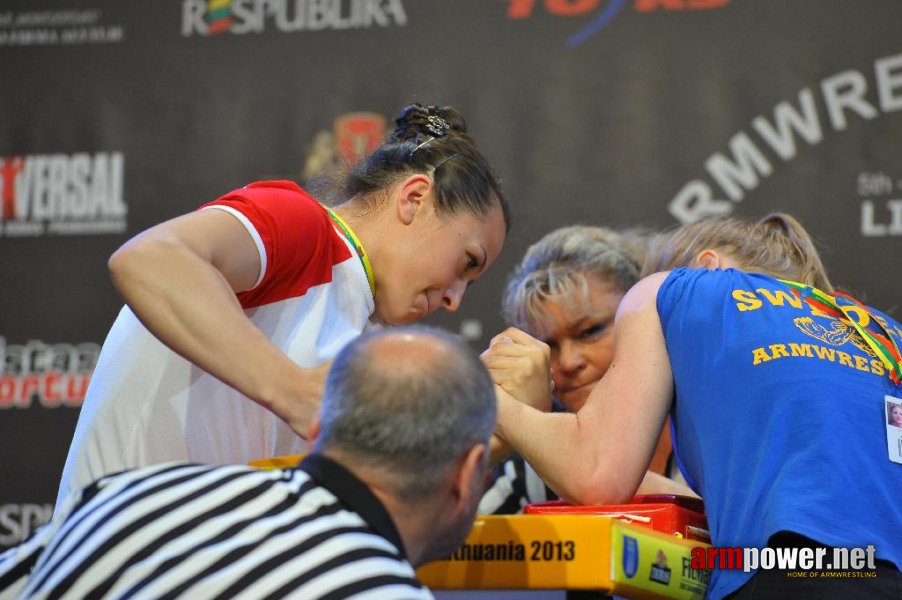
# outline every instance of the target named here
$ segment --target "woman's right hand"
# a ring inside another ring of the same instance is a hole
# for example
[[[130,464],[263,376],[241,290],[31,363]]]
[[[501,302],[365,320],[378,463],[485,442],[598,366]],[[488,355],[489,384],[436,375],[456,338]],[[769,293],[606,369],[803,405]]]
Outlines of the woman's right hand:
[[[497,335],[490,341],[489,348],[482,353],[480,357],[487,368],[495,384],[519,401],[543,411],[551,410],[551,393],[553,385],[550,366],[550,350],[548,345],[518,329],[511,327]]]
[[[273,403],[271,410],[287,424],[296,433],[305,439],[308,437],[313,416],[319,411],[326,383],[327,376],[332,363],[331,359],[313,367],[300,369],[301,376],[297,380],[298,385],[294,393],[285,396]]]

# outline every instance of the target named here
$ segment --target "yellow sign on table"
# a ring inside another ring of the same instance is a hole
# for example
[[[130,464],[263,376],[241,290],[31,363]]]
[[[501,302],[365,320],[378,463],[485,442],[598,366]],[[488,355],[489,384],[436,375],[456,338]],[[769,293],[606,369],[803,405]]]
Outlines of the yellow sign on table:
[[[417,573],[423,583],[433,589],[584,589],[601,590],[629,598],[646,599],[702,599],[707,585],[709,571],[691,569],[692,548],[708,546],[698,541],[691,541],[600,515],[511,515],[479,517],[465,542],[450,559],[432,562],[420,568]]]
[[[263,469],[268,469],[289,468],[297,466],[304,456],[303,454],[297,454],[293,455],[286,455],[278,456],[266,459],[258,459],[249,462],[247,465]]]

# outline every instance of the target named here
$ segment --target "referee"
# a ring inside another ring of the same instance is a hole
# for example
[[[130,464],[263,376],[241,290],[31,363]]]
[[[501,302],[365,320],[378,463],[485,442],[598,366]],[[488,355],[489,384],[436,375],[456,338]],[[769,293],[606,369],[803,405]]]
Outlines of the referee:
[[[68,497],[55,516],[30,539],[0,555],[0,598],[298,598],[306,600],[349,597],[407,599],[433,598],[417,579],[413,566],[450,554],[469,532],[482,489],[487,461],[486,446],[495,421],[495,397],[490,377],[474,353],[455,337],[428,327],[403,327],[378,330],[355,339],[337,357],[328,378],[321,413],[311,430],[312,452],[294,469],[260,470],[241,465],[216,466],[170,463],[108,475]]]

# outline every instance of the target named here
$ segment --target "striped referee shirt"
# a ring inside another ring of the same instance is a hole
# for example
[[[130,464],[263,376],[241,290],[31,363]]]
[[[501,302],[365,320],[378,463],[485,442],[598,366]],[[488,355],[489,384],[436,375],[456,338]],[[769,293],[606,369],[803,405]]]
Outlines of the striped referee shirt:
[[[557,495],[543,480],[525,459],[517,453],[495,466],[492,473],[492,482],[480,501],[477,512],[483,515],[500,514],[521,514],[526,504],[533,504],[560,499]],[[566,408],[554,397],[551,408],[552,412],[565,412]]]
[[[493,472],[493,480],[491,485],[481,498],[477,512],[484,515],[497,514],[521,514],[526,504],[533,504],[559,499],[554,491],[549,488],[535,470],[519,455],[514,455],[496,466]]]
[[[346,598],[408,600],[434,598],[419,581],[403,550],[403,542],[388,512],[370,490],[347,470],[325,456],[314,454],[305,458],[297,468],[265,470],[242,466],[216,466],[169,463],[112,474],[71,495],[49,522],[25,542],[0,554],[0,598],[162,598],[333,599]]]

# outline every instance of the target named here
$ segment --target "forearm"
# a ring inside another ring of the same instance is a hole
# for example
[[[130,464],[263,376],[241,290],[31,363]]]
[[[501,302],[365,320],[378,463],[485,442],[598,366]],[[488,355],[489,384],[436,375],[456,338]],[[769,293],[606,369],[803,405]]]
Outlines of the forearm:
[[[496,465],[509,457],[513,454],[513,450],[509,444],[504,441],[501,437],[494,433],[490,438],[489,443],[489,464],[492,466]]]
[[[669,409],[673,391],[671,368],[655,303],[657,291],[665,275],[661,274],[643,280],[627,293],[620,305],[615,332],[615,352],[613,361],[604,376],[594,387],[583,407],[575,414],[544,414],[521,404],[507,394],[499,393],[499,435],[525,457],[545,481],[564,499],[585,504],[606,504],[626,501],[634,495],[644,476]]]
[[[502,440],[509,444],[528,461],[541,477],[560,497],[575,503],[590,504],[603,504],[619,502],[631,497],[638,485],[638,478],[631,475],[628,468],[619,469],[598,443],[600,431],[585,426],[576,415],[568,413],[543,413],[522,404],[505,394],[499,394],[499,425],[497,431]]]
[[[202,257],[176,240],[162,238],[118,251],[110,260],[110,271],[115,286],[143,324],[166,345],[185,358],[280,416],[285,412],[283,405],[289,399],[306,398],[304,372],[266,338],[245,315],[231,287],[222,274]],[[311,416],[316,407],[312,406],[309,411]]]

